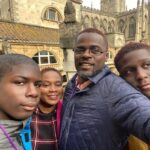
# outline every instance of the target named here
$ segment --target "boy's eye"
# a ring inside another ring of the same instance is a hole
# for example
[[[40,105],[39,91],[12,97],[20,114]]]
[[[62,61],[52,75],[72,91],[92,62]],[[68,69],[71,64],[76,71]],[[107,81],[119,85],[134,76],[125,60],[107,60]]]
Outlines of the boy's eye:
[[[124,70],[121,74],[122,77],[127,77],[133,73],[133,69],[126,69],[128,70]]]
[[[23,81],[15,81],[14,83],[21,86],[25,84],[25,82]]]

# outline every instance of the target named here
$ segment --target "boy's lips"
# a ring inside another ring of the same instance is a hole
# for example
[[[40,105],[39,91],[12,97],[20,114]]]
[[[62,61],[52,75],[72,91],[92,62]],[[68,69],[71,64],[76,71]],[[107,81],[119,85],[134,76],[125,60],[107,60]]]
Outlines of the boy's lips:
[[[32,104],[33,105],[29,104],[31,105],[22,105],[23,109],[24,109],[28,111],[33,111],[36,107],[38,105]]]

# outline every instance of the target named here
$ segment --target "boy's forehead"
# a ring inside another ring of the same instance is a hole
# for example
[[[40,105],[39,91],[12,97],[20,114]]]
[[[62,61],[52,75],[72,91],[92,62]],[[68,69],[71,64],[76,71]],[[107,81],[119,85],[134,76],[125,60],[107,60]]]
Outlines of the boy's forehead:
[[[9,71],[5,72],[12,75],[25,75],[30,76],[28,75],[37,76],[42,76],[40,75],[40,71],[39,67],[29,64],[18,64],[20,65],[12,66],[12,67]]]
[[[120,61],[120,66],[121,68],[129,64],[131,65],[133,62],[133,64],[137,62],[140,63],[141,62],[142,64],[142,62],[150,59],[150,51],[146,49],[137,49],[139,50],[131,51],[129,52],[124,55]]]
[[[31,64],[18,64],[16,65],[15,65],[11,67],[13,71],[14,70],[21,70],[28,69],[25,71],[28,71],[32,69],[34,71],[40,71],[39,67],[35,65]]]

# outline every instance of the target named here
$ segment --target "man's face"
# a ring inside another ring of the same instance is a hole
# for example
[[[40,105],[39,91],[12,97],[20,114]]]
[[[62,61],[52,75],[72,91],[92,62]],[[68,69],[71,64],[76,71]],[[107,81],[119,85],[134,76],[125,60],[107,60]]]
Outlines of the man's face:
[[[25,65],[27,64],[23,65],[18,65],[14,67],[13,68],[11,72],[5,74],[0,81],[0,119],[7,120],[12,119],[19,120],[23,120],[27,118],[32,115],[33,112],[39,101],[40,95],[40,88],[39,90],[40,82],[41,78],[39,69],[37,67],[30,65]]]
[[[83,33],[78,36],[74,50],[75,64],[78,74],[81,78],[85,78],[85,79],[89,77],[93,76],[102,70],[104,64],[107,58],[107,53],[106,44],[102,36],[96,33]]]
[[[126,54],[122,59],[120,65],[121,67],[120,72],[121,76],[125,79],[132,85],[137,89],[144,93],[144,94],[150,98],[150,50],[142,49],[138,49],[140,50],[135,50]]]
[[[63,91],[62,80],[60,76],[57,72],[53,71],[48,71],[44,73],[43,72],[42,79],[42,85],[40,89],[41,91],[41,104],[45,104],[43,106],[49,107],[52,106],[56,105],[62,97],[63,93]]]

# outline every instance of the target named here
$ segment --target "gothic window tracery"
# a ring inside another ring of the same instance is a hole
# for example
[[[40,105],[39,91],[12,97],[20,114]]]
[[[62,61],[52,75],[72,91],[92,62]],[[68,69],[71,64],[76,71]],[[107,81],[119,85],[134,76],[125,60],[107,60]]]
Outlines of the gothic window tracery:
[[[99,19],[97,17],[93,19],[93,27],[99,29]]]
[[[136,32],[136,21],[134,17],[131,17],[129,21],[129,37],[134,37]]]
[[[109,22],[108,25],[108,31],[109,33],[113,33],[114,31],[114,22]]]
[[[86,28],[90,27],[90,18],[87,16],[85,16],[84,21],[84,27]]]
[[[108,24],[107,26],[107,20],[105,19],[103,19],[102,24],[104,31],[107,32],[107,28]]]
[[[124,31],[124,27],[125,25],[124,20],[121,19],[119,22],[118,29],[119,32],[123,33]]]
[[[116,31],[115,30],[115,23],[113,19],[111,22],[112,32]]]

